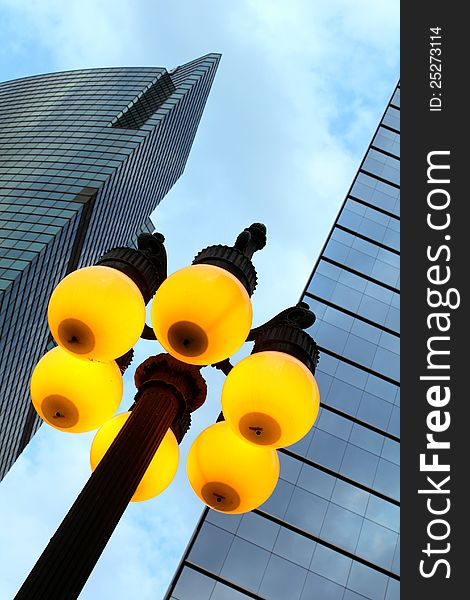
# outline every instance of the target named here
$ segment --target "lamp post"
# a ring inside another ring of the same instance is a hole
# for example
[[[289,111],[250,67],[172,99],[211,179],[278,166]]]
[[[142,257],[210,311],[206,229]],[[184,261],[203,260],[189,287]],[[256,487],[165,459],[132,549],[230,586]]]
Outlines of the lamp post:
[[[262,224],[253,224],[239,235],[233,247],[219,245],[206,248],[195,257],[193,264],[167,277],[164,241],[162,234],[143,234],[138,241],[138,249],[120,248],[111,250],[93,267],[85,267],[67,276],[53,291],[48,311],[50,329],[59,346],[48,352],[37,365],[30,382],[33,405],[44,420],[57,429],[72,432],[88,431],[103,425],[94,438],[91,451],[92,475],[18,592],[15,599],[54,600],[77,598],[86,582],[129,502],[153,497],[170,484],[178,463],[178,445],[191,424],[191,413],[205,401],[207,387],[199,369],[212,363],[227,375],[222,394],[222,406],[226,421],[208,427],[195,439],[188,456],[187,469],[191,487],[204,503],[219,511],[234,514],[253,510],[269,497],[278,481],[279,465],[276,448],[295,442],[309,431],[318,413],[319,395],[314,375],[319,353],[315,343],[305,330],[316,319],[304,303],[285,310],[262,326],[250,330],[252,315],[250,298],[257,284],[256,273],[250,258],[266,244],[266,230]],[[135,371],[137,393],[130,411],[112,418],[122,397],[122,375],[132,360],[132,347],[139,337],[158,339],[168,353],[147,358]],[[246,341],[254,341],[253,353],[233,367],[228,358]],[[145,324],[145,306],[155,294],[152,307],[152,329]]]

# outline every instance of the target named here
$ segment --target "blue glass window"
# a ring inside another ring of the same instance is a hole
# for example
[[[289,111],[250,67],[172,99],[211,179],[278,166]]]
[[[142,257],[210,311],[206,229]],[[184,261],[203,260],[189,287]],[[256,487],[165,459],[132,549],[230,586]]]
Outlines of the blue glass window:
[[[385,600],[400,600],[400,584],[397,580],[390,578],[388,582],[387,590],[386,593]]]
[[[356,553],[370,561],[387,569],[391,569],[398,537],[396,533],[382,526],[367,520],[364,520],[357,545],[356,549]]]
[[[309,567],[313,553],[317,544],[315,542],[304,536],[296,533],[286,528],[281,528],[274,547],[273,552],[281,556],[294,563],[307,568]]]
[[[203,575],[196,571],[188,567],[185,567],[182,572],[178,580],[172,595],[172,597],[178,600],[193,600],[196,598],[209,598],[215,586],[215,582],[213,579]]]
[[[319,533],[322,526],[324,516],[327,510],[328,504],[326,500],[304,490],[300,488],[296,487],[293,493],[292,498],[285,516],[286,520],[297,527],[315,535]]]
[[[378,464],[379,458],[371,453],[358,447],[352,445],[348,445],[345,452],[340,471],[352,479],[371,487],[374,481],[374,477]]]
[[[307,570],[284,559],[276,555],[272,555],[267,566],[259,591],[260,595],[271,600],[286,600],[286,598],[297,600],[300,598],[307,575]]]
[[[268,499],[260,508],[273,515],[283,518],[293,493],[294,485],[282,479],[279,479],[275,489],[271,496]]]
[[[385,460],[380,460],[376,471],[374,482],[374,486],[376,489],[384,494],[393,498],[399,498],[400,491],[399,468],[397,465]]]
[[[338,479],[336,481],[334,490],[332,496],[332,501],[337,504],[345,508],[362,516],[365,512],[368,501],[371,495],[368,493],[350,484]]]
[[[336,228],[333,233],[324,251],[325,256],[343,264],[360,273],[362,273],[378,281],[393,287],[398,287],[399,275],[399,259],[398,255],[340,229]]]
[[[379,176],[390,181],[391,183],[399,184],[400,180],[400,169],[399,160],[371,148],[366,155],[362,168],[368,172]]]
[[[343,226],[368,238],[373,241],[381,243],[398,251],[400,246],[399,232],[400,230],[400,224],[399,220],[349,198],[346,203],[338,218],[338,224]]]
[[[372,176],[361,172],[356,179],[351,190],[351,196],[359,199],[383,209],[395,215],[399,215],[399,203],[400,193],[399,189],[378,180]]]
[[[209,523],[204,523],[194,544],[189,555],[190,560],[216,573],[219,573],[234,538],[234,535],[216,526]]]
[[[385,114],[383,119],[383,123],[399,131],[400,129],[400,111],[397,109],[390,106],[387,110]]]
[[[211,595],[209,600],[246,600],[251,597],[238,591],[219,582],[217,582]],[[201,596],[201,600],[206,600],[207,596]],[[196,600],[197,596],[194,596],[189,599],[192,600]]]
[[[218,512],[213,510],[209,510],[206,517],[206,521],[207,521],[230,532],[235,533],[238,527],[242,517],[242,515],[230,515]]]
[[[342,585],[346,584],[351,566],[353,560],[321,544],[317,544],[310,568],[314,572]]]
[[[299,461],[285,454],[279,453],[280,469],[280,478],[281,478],[294,484],[296,483],[302,466]]]
[[[257,546],[239,538],[235,537],[221,571],[221,575],[229,581],[235,581],[241,586],[250,590],[256,591],[261,583],[262,578],[270,557],[271,556],[269,552]]]
[[[373,495],[370,496],[365,515],[369,519],[390,529],[396,532],[399,532],[399,507]]]
[[[303,464],[297,484],[298,486],[323,498],[329,500],[335,485],[335,478],[330,475],[312,467],[306,464]]]
[[[391,131],[383,127],[380,127],[373,141],[373,146],[380,148],[398,157],[400,156],[400,134]]]
[[[280,529],[280,526],[254,513],[247,513],[243,515],[237,531],[237,536],[256,544],[268,550],[272,550],[276,539]]]
[[[397,380],[399,376],[399,338],[395,335],[381,330],[371,325],[313,299],[305,298],[305,299],[317,316],[316,323],[308,330],[320,346],[372,369],[378,373]]]
[[[383,600],[384,598],[388,582],[388,578],[384,575],[358,562],[353,562],[348,580],[347,587],[363,595],[367,598],[374,600]]]
[[[320,534],[322,538],[335,544],[351,552],[354,552],[362,526],[363,520],[360,516],[348,510],[334,504],[329,504],[327,513],[324,519]]]

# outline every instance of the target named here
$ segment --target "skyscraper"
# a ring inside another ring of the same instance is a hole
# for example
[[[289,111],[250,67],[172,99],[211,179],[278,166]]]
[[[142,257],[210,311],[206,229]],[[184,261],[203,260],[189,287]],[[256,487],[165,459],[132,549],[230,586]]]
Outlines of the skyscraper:
[[[29,77],[0,84],[0,371],[0,480],[41,424],[29,400],[29,381],[32,369],[48,345],[47,304],[51,292],[60,279],[78,267],[92,263],[110,248],[135,242],[137,234],[151,229],[150,215],[183,171],[220,58],[219,54],[209,54],[170,71],[156,67],[110,68],[73,71]]]
[[[398,600],[399,594],[399,171],[399,106],[400,90],[397,86],[332,229],[302,296],[316,314],[317,319],[310,332],[320,346],[321,356],[316,375],[321,395],[321,409],[315,425],[308,435],[290,448],[280,450],[281,473],[278,485],[270,499],[258,509],[242,516],[222,514],[206,508],[165,598],[175,600],[240,600],[247,598],[276,600]]]

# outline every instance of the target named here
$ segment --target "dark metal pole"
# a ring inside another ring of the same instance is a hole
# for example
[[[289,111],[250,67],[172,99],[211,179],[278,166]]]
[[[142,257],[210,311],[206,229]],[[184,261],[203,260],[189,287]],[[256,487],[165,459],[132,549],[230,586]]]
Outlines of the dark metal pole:
[[[162,381],[154,381],[143,392],[125,425],[97,467],[17,594],[14,600],[70,600],[78,597],[128,504],[144,473],[181,406],[181,395],[176,388]]]

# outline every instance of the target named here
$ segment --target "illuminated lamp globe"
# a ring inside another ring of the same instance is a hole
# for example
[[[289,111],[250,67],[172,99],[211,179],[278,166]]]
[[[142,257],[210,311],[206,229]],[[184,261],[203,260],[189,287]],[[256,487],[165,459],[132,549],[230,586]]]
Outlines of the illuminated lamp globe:
[[[48,308],[48,320],[53,337],[60,346],[77,357],[101,361],[110,361],[123,355],[134,346],[143,331],[145,320],[145,302],[137,285],[125,274],[115,269],[104,266],[92,266],[76,270],[65,277],[57,286],[51,296]]]
[[[123,387],[122,375],[115,361],[107,363],[80,360],[57,346],[45,354],[36,365],[32,375],[30,388],[33,405],[39,415],[46,423],[59,430],[71,433],[81,433],[96,429],[115,414],[122,399]]]
[[[263,351],[251,355],[240,361],[230,372],[225,380],[222,392],[222,408],[225,419],[235,433],[250,443],[277,448],[291,445],[301,439],[311,428],[318,414],[320,401],[318,386],[312,373],[301,361],[286,353],[275,351]]]
[[[152,306],[152,324],[156,337],[168,353],[187,364],[204,365],[218,362],[225,359],[238,350],[245,341],[250,330],[252,319],[252,310],[250,298],[244,286],[234,275],[216,265],[197,264],[179,270],[166,279],[157,291]]]
[[[269,498],[275,488],[279,475],[279,460],[276,450],[265,447],[257,447],[244,441],[234,434],[226,422],[219,422],[205,429],[194,441],[189,452],[187,462],[187,472],[190,484],[196,494],[204,503],[217,511],[232,514],[241,514],[257,508]]]
[[[171,429],[169,428],[131,499],[134,502],[147,500],[156,496],[168,487],[176,474],[179,460],[179,449],[177,441]],[[93,472],[129,417],[131,413],[126,412],[117,415],[102,426],[95,435],[90,452],[90,462]]]

